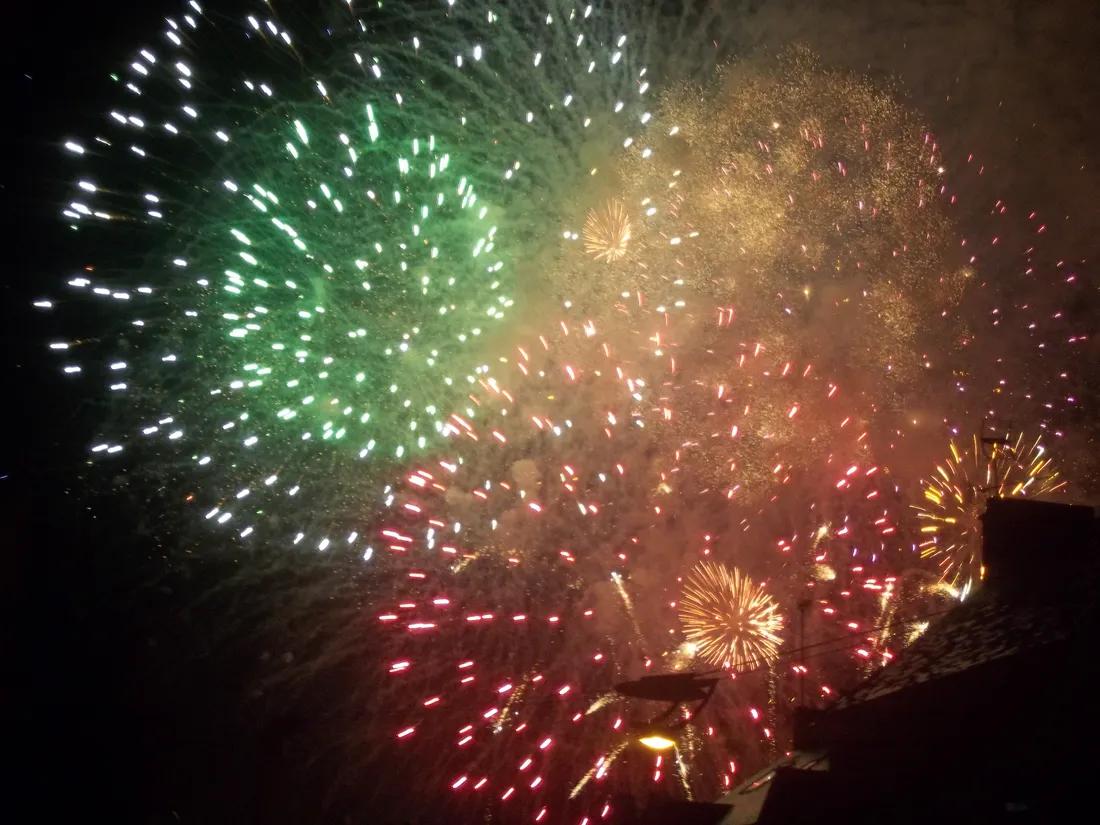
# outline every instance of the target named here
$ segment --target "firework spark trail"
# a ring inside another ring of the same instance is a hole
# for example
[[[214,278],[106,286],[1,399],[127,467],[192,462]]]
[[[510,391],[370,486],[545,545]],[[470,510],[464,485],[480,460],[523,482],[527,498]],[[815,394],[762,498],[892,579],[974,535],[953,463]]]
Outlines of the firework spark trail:
[[[811,369],[786,369],[761,352],[728,370],[751,369],[761,382],[772,372],[782,386],[775,399],[787,411],[796,392],[801,411],[783,419],[820,435],[831,448],[807,450],[796,429],[781,438],[744,443],[743,454],[759,450],[777,465],[730,496],[734,483],[714,484],[704,451],[683,446],[684,428],[697,418],[732,439],[727,419],[743,423],[744,409],[696,380],[714,368],[706,358],[683,359],[676,367],[634,328],[636,317],[609,331],[566,313],[558,327],[483,369],[465,407],[447,417],[448,449],[395,485],[383,527],[370,533],[384,576],[333,568],[333,584],[314,594],[294,592],[286,610],[318,622],[294,649],[294,665],[275,665],[274,683],[305,690],[312,681],[330,683],[344,667],[376,672],[393,685],[380,689],[374,676],[352,686],[331,711],[340,716],[350,754],[338,760],[350,776],[380,770],[374,762],[415,765],[441,789],[476,793],[471,800],[499,798],[522,816],[547,806],[593,812],[609,784],[646,795],[680,772],[654,766],[628,745],[654,710],[607,696],[611,683],[646,671],[673,672],[693,666],[680,641],[676,609],[682,575],[702,559],[729,561],[766,580],[786,612],[804,596],[814,599],[808,640],[830,640],[826,650],[782,664],[783,680],[808,667],[815,696],[827,697],[881,651],[864,641],[904,542],[894,521],[896,484],[872,459],[865,434],[845,411],[845,394]],[[732,782],[729,761],[754,767],[776,741],[778,721],[756,709],[768,705],[767,687],[743,680],[723,692],[699,727],[688,725],[677,739],[677,759],[688,760],[693,791],[706,798]],[[735,341],[737,331],[718,313],[704,324],[685,317],[668,327],[671,340]],[[542,763],[537,795],[518,783]],[[385,708],[364,720],[363,708]],[[397,739],[398,751],[376,744]],[[576,790],[572,803],[555,795]],[[531,758],[519,777],[509,774]]]
[[[561,261],[553,279],[572,286],[569,297],[589,307],[628,297],[635,291],[664,292],[668,305],[697,304],[700,293],[736,312],[748,337],[767,339],[794,357],[812,351],[820,367],[863,391],[877,420],[876,436],[894,441],[915,434],[914,457],[930,447],[942,421],[955,436],[970,429],[979,417],[994,414],[1032,421],[1059,439],[1071,428],[1086,439],[1085,406],[1096,392],[1071,364],[1091,343],[1081,312],[1088,284],[1064,256],[1051,248],[1048,222],[1037,212],[1018,213],[1001,199],[966,201],[960,193],[986,188],[990,170],[973,154],[947,158],[916,115],[864,79],[822,68],[812,56],[796,50],[774,59],[750,58],[725,69],[721,83],[667,90],[654,110],[650,140],[630,146],[616,166],[608,195],[625,203],[632,233],[626,256],[614,264],[594,269],[577,253]],[[950,220],[966,210],[969,233],[961,237]],[[990,220],[976,223],[973,212],[989,208]],[[1092,473],[1090,467],[1073,467],[1075,477]],[[1050,286],[1035,295],[1038,281]]]
[[[948,216],[952,196],[942,181],[945,171],[939,145],[912,113],[867,80],[822,68],[812,56],[796,49],[776,59],[757,58],[732,64],[703,85],[686,84],[663,93],[645,141],[630,143],[616,167],[615,202],[626,206],[616,223],[630,226],[629,244],[602,244],[614,257],[585,265],[582,252],[563,260],[553,278],[574,287],[573,299],[588,308],[639,288],[652,292],[655,282],[678,287],[689,303],[696,294],[735,309],[750,335],[785,344],[794,357],[812,352],[826,370],[858,378],[875,405],[896,407],[921,389],[921,373],[950,350],[952,316],[971,278]],[[584,251],[592,256],[592,243],[586,238]]]
[[[728,498],[752,496],[789,477],[792,470],[832,456],[842,462],[836,434],[851,432],[844,456],[865,455],[871,446],[864,416],[856,414],[836,414],[839,386],[818,374],[812,362],[791,359],[766,341],[744,340],[730,310],[723,307],[708,307],[699,300],[686,307],[662,303],[659,296],[638,292],[632,301],[617,304],[613,313],[600,324],[567,308],[557,330],[539,338],[536,345],[518,348],[519,359],[502,359],[503,367],[485,366],[479,370],[479,382],[496,390],[511,381],[510,369],[533,374],[525,361],[540,349],[553,349],[551,366],[573,381],[581,379],[573,362],[592,364],[593,356],[607,363],[634,406],[630,414],[648,433],[657,454],[648,460],[668,476],[658,486],[659,494],[675,487],[685,493],[718,491]],[[615,425],[623,412],[599,410],[598,415],[609,417],[602,423]]]
[[[944,582],[965,592],[979,583],[982,575],[980,516],[989,497],[1047,497],[1065,491],[1066,483],[1040,439],[1029,440],[1021,433],[1014,439],[1004,439],[992,444],[985,452],[975,436],[970,450],[961,453],[953,441],[950,445],[951,458],[936,466],[936,473],[927,480],[923,490],[925,502],[917,507],[917,515],[922,524],[921,557],[935,559]]]
[[[319,19],[265,4],[233,21],[192,2],[117,78],[118,101],[91,138],[66,140],[64,147],[79,167],[65,218],[95,242],[86,268],[70,278],[64,299],[38,301],[39,308],[100,301],[117,322],[111,330],[76,331],[52,343],[72,381],[106,382],[109,424],[92,449],[97,458],[117,458],[162,485],[171,479],[197,511],[230,538],[328,548],[339,542],[362,546],[358,512],[392,463],[429,449],[443,427],[441,411],[462,397],[479,357],[478,343],[512,308],[515,265],[568,189],[587,173],[576,156],[581,146],[610,155],[627,135],[642,135],[657,78],[647,73],[647,61],[693,73],[690,61],[651,41],[653,7],[596,10],[550,0],[502,10],[477,2],[358,9],[336,1]],[[686,17],[673,22],[684,39],[695,36]]]
[[[907,642],[883,627],[916,623],[937,595],[905,572],[919,556],[899,509],[899,484],[874,454],[898,432],[890,414],[929,385],[923,370],[953,368],[954,345],[923,347],[924,336],[950,342],[979,264],[972,245],[957,253],[939,147],[913,115],[867,81],[823,70],[804,54],[734,65],[708,80],[689,9],[672,36],[650,4],[593,10],[551,2],[495,10],[480,2],[358,11],[336,2],[331,18],[294,31],[292,10],[217,22],[198,7],[168,23],[162,46],[141,49],[117,84],[122,96],[99,138],[65,143],[84,169],[65,216],[87,236],[124,238],[142,256],[116,258],[73,276],[69,293],[122,310],[128,334],[74,335],[54,343],[74,379],[103,366],[122,421],[94,452],[129,453],[161,483],[189,480],[189,500],[231,537],[340,553],[287,555],[296,578],[250,576],[281,593],[279,629],[301,655],[283,669],[298,691],[324,682],[346,777],[361,783],[362,751],[385,778],[412,764],[434,786],[537,819],[607,815],[608,788],[658,787],[671,773],[688,793],[710,795],[777,746],[786,675],[811,673],[823,697]],[[765,685],[747,675],[721,689],[710,715],[677,736],[674,766],[630,746],[653,710],[607,695],[616,678],[692,667],[676,618],[683,576],[702,559],[734,565],[766,584],[785,620],[807,600],[806,650],[783,650]],[[544,285],[526,289],[580,310],[552,334],[485,366],[488,332],[518,315],[511,299],[531,270],[545,270]],[[949,479],[924,515],[944,521]],[[331,705],[331,684],[350,670],[355,682]],[[415,468],[389,488],[381,482],[405,459]],[[368,583],[356,558],[385,560]],[[406,750],[374,749],[380,736]],[[686,82],[657,97],[666,79]]]
[[[593,325],[566,323],[492,369],[483,369],[468,405],[447,419],[451,452],[407,475],[377,542],[390,568],[405,579],[373,616],[383,636],[368,648],[388,651],[383,669],[394,685],[385,695],[388,713],[371,724],[354,714],[353,729],[372,724],[400,747],[390,759],[412,759],[441,787],[507,802],[521,811],[599,811],[612,784],[645,795],[664,778],[690,774],[692,787],[707,795],[730,782],[729,758],[754,766],[775,740],[774,723],[753,706],[767,704],[767,687],[745,677],[716,700],[717,711],[683,733],[677,752],[693,767],[661,770],[628,743],[653,711],[607,695],[608,684],[650,669],[669,673],[692,666],[679,635],[676,609],[681,579],[698,560],[734,557],[760,570],[785,603],[812,589],[816,622],[843,641],[829,652],[842,662],[835,668],[812,660],[816,680],[834,685],[861,643],[856,617],[878,607],[875,570],[888,562],[880,545],[897,531],[880,496],[884,473],[868,459],[863,440],[839,407],[833,410],[833,445],[850,444],[846,451],[811,462],[817,469],[768,475],[771,498],[762,492],[740,504],[690,478],[690,459],[670,467],[651,466],[652,445],[663,441],[664,407],[677,407],[677,391],[667,390],[663,406],[649,400],[657,390],[634,377],[638,365],[618,360],[618,348]],[[363,625],[358,619],[332,643],[352,660]],[[841,400],[827,381],[806,379],[829,403],[818,411],[807,393],[805,407],[823,415]],[[812,571],[829,564],[831,581],[812,581]],[[688,386],[700,360],[681,366]],[[708,393],[717,414],[723,414],[717,394]],[[819,493],[807,506],[806,490]]]
[[[943,581],[935,572],[914,567],[891,579],[880,593],[881,610],[875,622],[876,634],[875,647],[883,651],[898,650],[910,644],[928,628],[931,620],[941,615],[966,594]]]
[[[726,69],[719,84],[666,91],[654,113],[652,140],[628,148],[617,167],[618,189],[632,223],[631,246],[622,263],[605,269],[609,286],[624,283],[649,290],[662,281],[668,305],[698,305],[701,294],[730,307],[746,335],[768,340],[793,358],[812,350],[819,367],[863,391],[878,439],[894,441],[943,421],[954,435],[991,411],[1036,421],[1054,437],[1064,437],[1066,423],[1083,424],[1083,405],[1092,392],[1070,368],[1070,353],[1088,345],[1088,332],[1067,308],[1067,294],[1080,294],[1081,280],[1064,258],[1051,258],[1046,222],[1033,211],[1021,222],[1001,199],[992,204],[990,225],[961,239],[948,218],[960,207],[958,193],[988,170],[972,155],[949,161],[916,116],[866,80],[822,68],[813,56],[796,50],[774,60],[750,59]],[[1039,299],[1019,300],[1015,283],[1047,277],[1052,288]],[[574,265],[579,295],[599,289],[592,269]],[[1022,361],[1010,340],[1023,329],[1032,340]],[[1019,274],[1015,280],[994,278],[1003,268]]]
[[[994,416],[1024,422],[1041,430],[1048,445],[1066,439],[1059,451],[1061,464],[1074,479],[1075,491],[1095,490],[1095,470],[1081,448],[1096,435],[1086,407],[1097,395],[1095,382],[1074,364],[1090,362],[1087,355],[1094,346],[1088,319],[1088,291],[1093,289],[1084,260],[1072,260],[1072,251],[1058,246],[1061,240],[1051,215],[1034,210],[1028,203],[1004,198],[1012,175],[996,174],[988,156],[960,151],[948,165],[950,201],[965,217],[966,234],[959,243],[965,259],[960,278],[945,284],[958,303],[950,313],[956,318],[951,347],[929,358],[935,389],[929,400],[912,405],[908,422],[917,431],[931,424],[936,432],[925,433],[913,450],[912,474],[922,474],[923,456],[931,449],[938,449],[942,433],[965,438],[983,418]]]

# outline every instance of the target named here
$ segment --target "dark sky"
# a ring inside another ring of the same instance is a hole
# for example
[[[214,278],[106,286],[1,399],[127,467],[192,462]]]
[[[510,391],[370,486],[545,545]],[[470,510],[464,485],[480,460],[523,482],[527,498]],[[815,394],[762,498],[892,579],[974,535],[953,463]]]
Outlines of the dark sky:
[[[9,116],[0,183],[8,251],[2,281],[5,423],[11,434],[0,450],[0,544],[4,549],[3,597],[4,723],[10,773],[5,784],[14,791],[4,817],[25,822],[58,822],[75,817],[109,817],[121,822],[171,822],[170,806],[150,792],[167,763],[152,764],[145,756],[156,736],[170,727],[155,720],[180,700],[166,695],[163,707],[139,707],[142,648],[149,641],[141,626],[149,611],[134,610],[119,599],[131,590],[111,556],[139,552],[124,534],[111,539],[96,526],[110,516],[100,511],[98,520],[72,492],[87,436],[73,412],[81,400],[70,396],[42,361],[42,319],[29,311],[29,301],[58,282],[74,261],[65,258],[66,227],[56,219],[63,182],[56,172],[57,143],[73,121],[84,122],[101,108],[95,93],[137,40],[175,3],[78,3],[62,0],[55,3],[20,3],[7,10],[3,36],[3,105]]]
[[[5,776],[25,802],[7,799],[4,818],[22,822],[56,822],[94,817],[121,823],[306,821],[289,812],[276,821],[262,801],[275,776],[260,758],[272,741],[241,733],[221,689],[234,675],[200,664],[169,676],[164,664],[203,649],[195,639],[166,632],[167,597],[153,589],[133,597],[130,586],[143,568],[128,561],[156,554],[112,523],[109,503],[92,509],[68,492],[77,476],[89,421],[73,412],[79,404],[39,359],[45,333],[28,302],[67,275],[63,225],[55,218],[64,183],[53,172],[58,143],[68,128],[98,114],[97,90],[147,32],[154,31],[160,13],[178,10],[182,2],[19,2],[5,12],[3,59],[4,152],[0,179],[6,244],[1,287],[5,432],[0,447],[0,546],[4,551],[2,636],[9,675],[4,681],[5,744],[14,751],[5,762],[20,769]],[[806,42],[828,62],[883,76],[896,75],[954,158],[974,151],[991,167],[987,195],[1050,214],[1058,246],[1075,262],[1100,256],[1100,214],[1094,205],[1100,186],[1100,75],[1095,71],[1100,19],[1091,0],[806,0],[744,0],[741,21],[731,36],[741,50]]]

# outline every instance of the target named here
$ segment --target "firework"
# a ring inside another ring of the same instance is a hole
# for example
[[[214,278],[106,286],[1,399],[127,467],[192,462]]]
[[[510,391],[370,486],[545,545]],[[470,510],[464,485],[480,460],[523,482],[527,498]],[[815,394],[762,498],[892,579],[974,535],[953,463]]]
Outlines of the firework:
[[[408,564],[409,587],[377,621],[393,628],[396,650],[411,663],[392,675],[400,691],[419,702],[393,701],[409,709],[396,734],[402,744],[420,733],[426,740],[406,747],[417,754],[436,739],[432,727],[456,723],[453,750],[437,750],[432,769],[448,787],[475,792],[536,814],[545,804],[560,817],[564,809],[597,814],[609,800],[609,782],[645,797],[662,776],[677,777],[676,757],[707,765],[723,764],[727,748],[716,727],[684,733],[665,767],[633,742],[654,710],[606,695],[611,684],[629,674],[682,669],[675,635],[675,577],[681,558],[666,551],[680,536],[700,534],[685,552],[691,558],[708,551],[704,524],[708,498],[683,508],[675,472],[654,465],[653,440],[664,419],[650,399],[653,390],[605,339],[585,327],[519,348],[503,370],[483,374],[469,408],[455,413],[447,424],[455,455],[410,474],[394,505],[399,519],[385,547]],[[739,757],[755,753],[762,723],[748,714],[752,691],[718,698]],[[688,781],[689,788],[706,788],[718,771],[712,767]],[[430,661],[413,656],[416,648],[435,650]]]
[[[885,649],[899,649],[910,644],[926,631],[932,622],[944,614],[964,596],[963,592],[942,580],[937,573],[917,568],[913,568],[892,579],[879,594],[882,602],[882,610],[876,621],[877,640],[876,645]]]
[[[702,84],[683,84],[664,93],[643,140],[634,140],[616,166],[613,184],[599,183],[597,191],[613,190],[631,220],[629,247],[609,243],[604,229],[598,249],[622,250],[611,284],[591,260],[593,247],[583,232],[584,247],[562,261],[552,276],[577,303],[594,308],[638,291],[663,294],[665,302],[698,305],[701,298],[735,310],[747,336],[787,344],[791,358],[813,356],[823,370],[855,382],[877,408],[898,408],[920,388],[921,373],[952,351],[952,315],[970,278],[950,221],[946,173],[939,147],[914,114],[868,80],[823,68],[811,55],[795,50],[775,59],[756,58],[732,64]]]
[[[165,46],[141,50],[119,82],[122,99],[98,138],[66,146],[86,167],[65,217],[98,245],[138,251],[90,266],[70,280],[71,294],[109,303],[127,328],[54,344],[77,380],[100,365],[116,398],[111,431],[92,450],[134,455],[131,464],[188,501],[236,538],[351,553],[282,555],[278,576],[261,577],[250,560],[248,587],[279,604],[274,634],[296,654],[272,663],[272,682],[321,691],[348,788],[373,775],[380,794],[402,790],[400,805],[451,806],[452,793],[477,810],[477,816],[559,821],[607,815],[610,798],[623,789],[642,797],[675,780],[689,796],[729,787],[736,763],[757,766],[776,748],[791,673],[826,697],[853,669],[881,664],[898,641],[878,633],[900,568],[913,558],[896,516],[898,485],[875,459],[868,428],[880,424],[882,374],[911,389],[921,320],[950,308],[964,286],[945,250],[954,244],[941,205],[938,149],[909,113],[864,81],[825,72],[803,56],[766,70],[740,63],[700,91],[680,85],[654,104],[646,62],[688,82],[701,75],[677,56],[699,52],[679,35],[634,47],[635,32],[665,32],[650,8],[620,16],[558,4],[523,4],[514,13],[480,3],[351,11],[345,3],[293,34],[265,5],[239,31],[213,26],[196,7],[165,30]],[[745,672],[724,682],[699,720],[674,710],[670,752],[656,756],[635,746],[655,709],[609,693],[609,685],[647,672],[682,673],[699,657]],[[493,359],[513,317],[515,291],[567,302],[559,328]],[[755,637],[729,624],[708,644],[696,606],[707,592],[701,571],[730,584],[724,604],[754,612]],[[798,660],[778,659],[779,629],[801,610]],[[411,804],[400,781],[414,770],[426,786]],[[865,385],[841,396],[836,381],[844,369]]]
[[[592,363],[594,355],[614,365],[615,374],[624,379],[621,388],[633,401],[632,413],[646,429],[650,465],[671,476],[664,486],[674,486],[681,495],[720,493],[729,498],[748,499],[790,478],[792,470],[826,460],[837,463],[865,458],[870,446],[865,418],[852,412],[850,396],[841,401],[840,387],[819,374],[812,362],[787,358],[783,342],[745,340],[729,308],[697,304],[693,308],[663,302],[648,293],[639,293],[615,305],[615,313],[599,323],[568,309],[555,333],[540,337],[535,349],[552,348],[555,368],[573,363]],[[485,367],[481,376],[508,384],[510,370],[527,368],[504,358],[504,368]]]
[[[936,472],[924,484],[924,504],[917,506],[917,515],[922,524],[921,556],[936,561],[942,580],[965,593],[979,583],[982,576],[981,543],[981,515],[990,497],[1041,497],[1060,493],[1067,485],[1040,439],[1026,440],[1021,432],[1015,439],[1008,437],[981,444],[975,435],[970,450],[960,451],[953,441],[950,445],[951,457],[936,467]]]
[[[233,537],[326,547],[354,531],[360,511],[377,493],[368,485],[396,461],[431,448],[443,427],[442,412],[464,396],[481,356],[478,344],[511,310],[516,260],[545,229],[546,215],[587,168],[561,159],[617,148],[644,126],[649,84],[643,57],[655,51],[631,39],[657,11],[648,7],[621,15],[549,1],[506,10],[475,2],[362,9],[337,1],[318,18],[263,3],[231,24],[191,4],[116,77],[118,101],[89,138],[65,140],[65,150],[78,165],[65,218],[88,239],[88,265],[69,279],[65,301],[39,301],[39,307],[98,300],[117,323],[52,342],[70,379],[107,384],[107,425],[92,451],[178,495]]]
[[[693,570],[688,578],[680,601],[679,612],[687,640],[694,645],[700,658],[706,662],[741,671],[756,669],[776,660],[781,640],[783,621],[779,606],[763,587],[737,570],[731,570],[719,564],[702,563]]]
[[[733,781],[731,763],[751,768],[765,761],[785,727],[794,678],[811,679],[814,700],[827,697],[883,652],[865,641],[873,625],[878,591],[901,545],[885,494],[894,483],[872,460],[834,385],[811,372],[789,376],[809,414],[786,419],[827,435],[831,449],[804,454],[797,437],[776,439],[782,471],[744,478],[740,490],[714,484],[700,471],[701,449],[664,450],[679,438],[680,397],[696,406],[696,378],[711,368],[702,358],[673,365],[636,332],[565,317],[557,328],[482,368],[466,404],[445,419],[446,451],[408,472],[389,498],[384,525],[370,533],[379,565],[392,575],[364,587],[362,577],[340,597],[325,590],[325,633],[310,632],[281,678],[295,682],[352,662],[358,679],[337,704],[349,752],[340,761],[353,776],[416,769],[425,779],[425,804],[440,804],[432,790],[460,796],[449,804],[500,807],[502,818],[596,816],[621,791],[644,799],[676,782],[676,793],[708,798]],[[804,635],[816,652],[722,684],[698,720],[676,711],[658,726],[674,747],[657,755],[638,744],[663,709],[610,693],[612,684],[648,673],[678,673],[700,662],[678,619],[684,580],[704,560],[734,566],[767,583],[777,616],[787,618],[802,599],[813,600]],[[707,391],[715,419],[731,413],[718,394]],[[717,315],[709,326],[716,335],[733,335]],[[385,708],[365,718],[365,708]]]
[[[611,262],[622,258],[626,253],[631,234],[631,224],[624,205],[619,200],[610,200],[600,210],[591,210],[587,216],[582,234],[586,252],[596,260]]]

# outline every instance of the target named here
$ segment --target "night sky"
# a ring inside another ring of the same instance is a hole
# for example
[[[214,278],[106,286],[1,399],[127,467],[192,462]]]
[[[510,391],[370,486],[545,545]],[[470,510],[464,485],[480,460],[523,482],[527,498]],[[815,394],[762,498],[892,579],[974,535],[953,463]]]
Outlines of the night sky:
[[[2,636],[9,673],[3,694],[9,756],[7,818],[14,822],[62,822],[90,816],[121,823],[321,822],[314,814],[324,797],[324,765],[300,771],[298,755],[279,750],[285,731],[298,723],[292,714],[275,725],[256,723],[238,710],[243,673],[221,649],[216,630],[185,612],[179,582],[162,580],[160,547],[123,515],[135,497],[97,496],[79,480],[98,410],[66,387],[42,353],[50,330],[28,305],[77,267],[59,213],[67,182],[58,159],[61,140],[100,115],[98,91],[160,17],[179,5],[165,2],[62,2],[20,4],[10,10],[3,53],[5,132],[2,179],[7,250],[2,288],[5,437],[0,445],[0,535],[5,553]],[[830,63],[883,78],[894,75],[943,143],[949,159],[980,153],[989,170],[988,192],[972,191],[1041,211],[1051,223],[1051,244],[1089,276],[1100,253],[1100,164],[1100,77],[1095,70],[1100,21],[1089,0],[946,0],[935,2],[860,0],[744,0],[745,11],[735,39],[741,51],[804,42]]]

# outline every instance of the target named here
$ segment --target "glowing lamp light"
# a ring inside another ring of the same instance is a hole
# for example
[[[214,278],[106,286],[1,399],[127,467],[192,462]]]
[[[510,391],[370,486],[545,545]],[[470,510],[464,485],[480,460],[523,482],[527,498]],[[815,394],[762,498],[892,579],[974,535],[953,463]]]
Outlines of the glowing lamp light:
[[[677,742],[659,733],[651,733],[637,739],[641,744],[650,749],[656,751],[665,751],[675,747]]]

